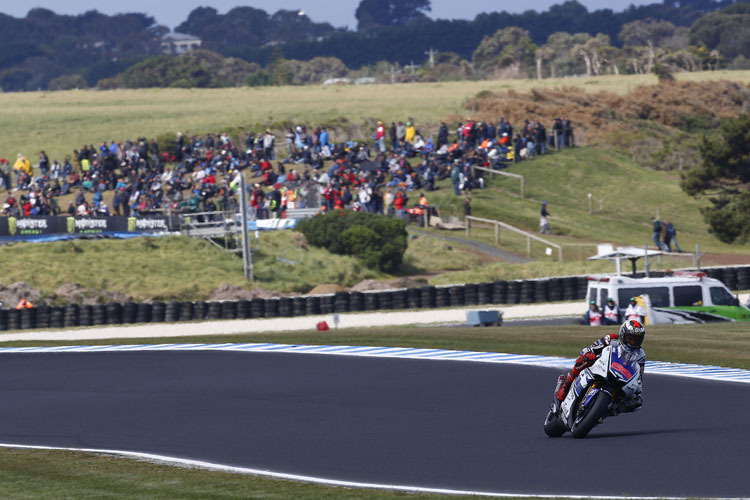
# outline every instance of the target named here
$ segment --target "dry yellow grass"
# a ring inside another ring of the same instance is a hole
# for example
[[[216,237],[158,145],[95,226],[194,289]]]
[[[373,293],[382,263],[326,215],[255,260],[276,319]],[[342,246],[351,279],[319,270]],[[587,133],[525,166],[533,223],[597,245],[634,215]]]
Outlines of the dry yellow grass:
[[[311,124],[323,123],[339,117],[346,117],[355,124],[377,118],[388,120],[411,119],[418,123],[432,123],[453,115],[465,116],[471,112],[463,107],[467,99],[484,90],[526,92],[534,88],[578,87],[587,92],[608,91],[623,94],[641,85],[656,84],[656,79],[652,74],[582,78],[531,80],[509,80],[386,85],[279,87],[211,89],[144,89],[140,90],[39,92],[0,94],[0,155],[11,158],[21,151],[35,161],[40,150],[45,149],[52,159],[60,159],[83,144],[143,136],[152,137],[165,132],[204,133],[209,131],[218,132],[227,127],[239,127],[288,121]],[[678,80],[702,81],[724,79],[750,84],[750,71],[720,71],[677,74]]]

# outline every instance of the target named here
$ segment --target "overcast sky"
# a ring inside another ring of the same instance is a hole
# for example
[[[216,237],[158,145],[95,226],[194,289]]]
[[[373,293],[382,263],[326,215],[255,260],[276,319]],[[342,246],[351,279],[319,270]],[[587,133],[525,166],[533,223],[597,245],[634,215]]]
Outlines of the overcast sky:
[[[144,12],[156,18],[158,23],[172,28],[184,21],[193,9],[200,6],[210,6],[223,13],[238,5],[250,6],[263,9],[270,13],[283,9],[301,9],[316,22],[328,22],[337,27],[347,26],[351,29],[356,29],[356,21],[353,14],[360,0],[256,0],[248,2],[237,0],[131,0],[127,1],[89,0],[0,0],[0,12],[17,17],[24,17],[31,8],[42,7],[52,10],[59,14],[80,14],[88,10],[94,10],[107,14],[114,14],[124,12]],[[431,18],[450,19],[473,19],[478,13],[496,11],[521,12],[528,9],[540,11],[546,10],[555,3],[562,3],[562,0],[523,0],[510,2],[494,0],[432,0]],[[578,0],[591,11],[604,8],[620,11],[632,4],[639,5],[655,3],[662,3],[658,0]]]

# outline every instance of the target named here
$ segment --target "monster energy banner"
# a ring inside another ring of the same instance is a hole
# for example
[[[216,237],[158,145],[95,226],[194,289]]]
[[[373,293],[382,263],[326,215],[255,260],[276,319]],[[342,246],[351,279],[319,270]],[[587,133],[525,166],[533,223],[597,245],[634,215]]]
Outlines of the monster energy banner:
[[[0,236],[8,237],[65,234],[89,234],[166,232],[174,229],[168,216],[159,216],[146,218],[126,217],[118,216],[97,218],[81,217],[68,217],[54,216],[52,217],[28,217],[18,218],[14,217],[0,218]]]

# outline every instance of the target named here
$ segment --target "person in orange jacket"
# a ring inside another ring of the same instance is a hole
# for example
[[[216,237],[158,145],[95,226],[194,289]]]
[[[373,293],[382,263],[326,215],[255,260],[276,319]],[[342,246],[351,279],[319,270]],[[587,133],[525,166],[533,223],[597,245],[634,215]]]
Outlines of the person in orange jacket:
[[[20,310],[25,309],[29,309],[33,307],[33,305],[31,301],[27,301],[25,298],[21,298],[17,306],[17,309]]]

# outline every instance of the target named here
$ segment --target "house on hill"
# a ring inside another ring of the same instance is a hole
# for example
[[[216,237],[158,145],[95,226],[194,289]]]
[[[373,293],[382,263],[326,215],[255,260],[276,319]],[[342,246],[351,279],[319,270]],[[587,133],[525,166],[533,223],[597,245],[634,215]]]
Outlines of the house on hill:
[[[173,55],[179,55],[200,47],[202,43],[201,39],[191,35],[179,33],[169,33],[162,38],[161,49],[163,53]]]

